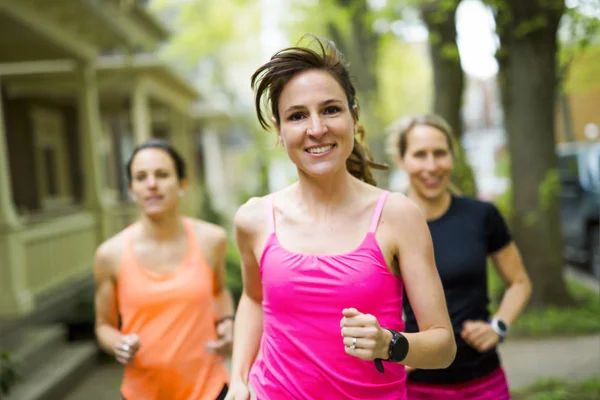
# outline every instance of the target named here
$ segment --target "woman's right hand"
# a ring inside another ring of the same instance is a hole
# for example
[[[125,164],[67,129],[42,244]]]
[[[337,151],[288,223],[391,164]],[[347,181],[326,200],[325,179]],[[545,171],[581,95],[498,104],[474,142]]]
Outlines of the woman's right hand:
[[[138,335],[134,334],[130,334],[126,335],[121,335],[120,339],[114,344],[113,349],[115,356],[116,360],[121,364],[126,365],[130,363],[133,359],[136,353],[139,349],[141,345]]]
[[[250,393],[247,387],[247,385],[242,382],[237,383],[233,383],[230,387],[224,400],[250,400]]]

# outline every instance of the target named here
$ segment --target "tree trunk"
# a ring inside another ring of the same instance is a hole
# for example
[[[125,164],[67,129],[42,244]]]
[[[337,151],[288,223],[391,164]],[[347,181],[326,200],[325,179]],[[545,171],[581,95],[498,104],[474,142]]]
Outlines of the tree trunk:
[[[421,7],[421,16],[429,31],[429,50],[432,64],[434,81],[434,104],[433,109],[434,113],[444,118],[450,125],[458,142],[455,157],[455,166],[452,180],[461,190],[466,195],[474,196],[477,192],[473,170],[468,163],[460,142],[463,132],[463,127],[461,113],[462,100],[464,85],[464,76],[460,56],[456,42],[456,35],[455,16],[460,0],[443,1],[435,0],[425,2]]]
[[[502,95],[504,109],[505,127],[508,134],[508,146],[511,158],[512,204],[512,228],[514,237],[521,251],[533,284],[531,306],[539,308],[549,305],[567,305],[573,302],[567,291],[563,274],[562,238],[560,229],[559,204],[558,160],[555,150],[555,117],[557,86],[557,29],[563,9],[542,8],[537,1],[524,6],[521,0],[506,1],[512,15],[509,24],[499,28],[502,45],[499,58]],[[545,25],[525,35],[516,35],[517,28],[530,21],[533,15],[543,15],[547,20]]]

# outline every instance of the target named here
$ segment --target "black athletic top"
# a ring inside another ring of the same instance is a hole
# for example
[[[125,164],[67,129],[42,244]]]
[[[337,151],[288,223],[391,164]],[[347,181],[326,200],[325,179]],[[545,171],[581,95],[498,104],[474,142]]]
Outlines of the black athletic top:
[[[487,256],[505,247],[512,239],[506,224],[496,207],[490,203],[464,197],[453,197],[449,208],[445,214],[437,219],[428,222],[433,241],[436,264],[443,284],[446,300],[457,344],[456,358],[449,368],[441,370],[416,370],[407,377],[411,381],[438,384],[460,383],[485,376],[501,365],[496,349],[481,353],[469,346],[460,336],[463,323],[467,320],[489,321],[487,273]],[[406,294],[404,300],[404,311],[406,315],[406,332],[418,332],[418,325]]]

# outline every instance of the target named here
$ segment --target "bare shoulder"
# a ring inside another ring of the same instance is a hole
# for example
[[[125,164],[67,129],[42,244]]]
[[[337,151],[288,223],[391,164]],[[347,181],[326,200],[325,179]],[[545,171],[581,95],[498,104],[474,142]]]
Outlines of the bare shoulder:
[[[387,222],[398,229],[402,229],[402,227],[409,226],[414,227],[415,224],[425,224],[425,217],[423,213],[417,205],[405,195],[401,193],[391,192],[383,208],[382,217],[383,222]]]
[[[238,208],[234,218],[234,224],[236,232],[244,234],[252,234],[258,232],[267,219],[268,207],[268,196],[262,197],[254,197],[249,199],[248,201]]]
[[[197,219],[190,219],[195,232],[199,240],[204,241],[208,241],[215,244],[225,242],[227,241],[227,233],[226,229],[218,225],[203,220]]]
[[[97,248],[95,255],[94,268],[94,272],[97,277],[105,277],[109,276],[116,279],[125,248],[125,232],[121,231],[104,242]]]

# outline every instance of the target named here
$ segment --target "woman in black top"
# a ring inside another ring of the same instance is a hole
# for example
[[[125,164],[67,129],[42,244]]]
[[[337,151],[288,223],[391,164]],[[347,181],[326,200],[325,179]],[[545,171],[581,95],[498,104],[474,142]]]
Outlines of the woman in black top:
[[[485,399],[496,400],[509,399],[508,385],[495,347],[506,337],[510,326],[523,310],[530,296],[531,286],[518,249],[511,237],[506,224],[496,207],[489,203],[452,194],[449,179],[453,169],[453,141],[450,126],[438,116],[427,115],[405,120],[395,132],[394,141],[398,165],[410,175],[408,195],[425,213],[433,240],[436,263],[443,285],[457,343],[457,356],[449,368],[441,370],[415,370],[409,367],[408,400],[433,399]],[[504,280],[507,288],[497,313],[491,318],[488,310],[487,273],[486,264],[489,255]],[[415,332],[419,330],[410,304],[405,294],[406,332]]]

